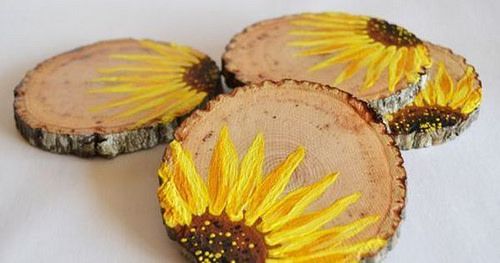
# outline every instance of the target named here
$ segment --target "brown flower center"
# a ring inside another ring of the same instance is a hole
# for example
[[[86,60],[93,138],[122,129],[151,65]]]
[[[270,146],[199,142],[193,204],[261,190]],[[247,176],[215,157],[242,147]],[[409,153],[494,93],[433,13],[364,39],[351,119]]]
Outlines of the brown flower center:
[[[392,134],[398,135],[399,134],[408,134],[414,132],[428,132],[455,125],[466,118],[466,116],[459,112],[446,107],[436,106],[423,107],[409,106],[398,112],[393,115],[393,119],[390,121],[389,126]]]
[[[205,213],[204,215],[193,217],[190,225],[178,227],[174,229],[170,229],[169,234],[173,240],[179,242],[184,249],[190,254],[196,262],[264,262],[267,254],[267,249],[262,234],[254,229],[244,224],[244,221],[232,222],[224,213],[220,216],[215,216]]]
[[[197,63],[186,69],[183,77],[183,81],[188,84],[188,86],[199,91],[212,92],[216,91],[219,87],[220,84],[218,80],[219,78],[219,71],[215,63],[209,58],[205,57]]]
[[[400,47],[405,46],[410,47],[415,46],[423,42],[414,35],[414,34],[399,26],[391,24],[386,21],[374,18],[372,18],[367,22],[367,27],[368,35],[374,40],[388,46],[394,45]]]

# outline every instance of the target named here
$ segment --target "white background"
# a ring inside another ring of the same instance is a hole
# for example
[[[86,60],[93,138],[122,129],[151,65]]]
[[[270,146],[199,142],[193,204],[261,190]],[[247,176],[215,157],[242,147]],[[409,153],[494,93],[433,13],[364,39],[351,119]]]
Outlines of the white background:
[[[500,0],[462,0],[337,0],[313,1],[309,0],[197,1],[105,1],[101,0],[71,1],[28,1],[0,0],[0,262],[183,262],[164,231],[156,198],[157,181],[155,174],[164,146],[108,160],[99,159],[89,160],[47,153],[29,146],[15,129],[12,110],[13,90],[26,71],[50,56],[94,41],[124,37],[148,38],[185,43],[206,52],[218,61],[228,40],[246,26],[259,20],[304,11],[341,10],[381,17],[406,27],[422,38],[451,47],[477,67],[484,85],[484,99],[479,120],[459,138],[445,145],[403,153],[408,174],[407,220],[402,224],[400,241],[385,262],[474,262],[497,261],[500,257],[500,93]]]

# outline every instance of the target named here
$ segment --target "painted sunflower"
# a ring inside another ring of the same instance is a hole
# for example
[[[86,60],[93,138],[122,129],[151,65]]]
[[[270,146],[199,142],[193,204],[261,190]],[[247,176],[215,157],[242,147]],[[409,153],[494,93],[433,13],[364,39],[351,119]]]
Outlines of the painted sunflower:
[[[338,216],[359,199],[361,194],[357,193],[341,198],[322,210],[305,213],[306,208],[321,196],[326,189],[334,183],[338,175],[334,173],[325,177],[317,182],[282,195],[292,174],[304,157],[306,151],[300,146],[271,172],[266,177],[262,176],[264,157],[264,140],[262,134],[258,134],[241,161],[229,136],[228,130],[225,126],[221,131],[213,153],[207,185],[197,172],[190,154],[183,149],[179,142],[173,141],[170,145],[170,160],[162,165],[158,172],[161,179],[158,195],[163,214],[163,218],[171,238],[179,243],[193,260],[199,262],[309,262],[313,260],[320,262],[357,262],[364,254],[375,252],[387,244],[385,239],[377,238],[356,242],[350,240],[368,226],[378,220],[378,216],[368,216],[348,224],[325,228],[323,226]]]
[[[409,83],[415,83],[419,80],[421,72],[431,66],[431,60],[427,49],[421,40],[412,33],[401,27],[380,19],[343,13],[331,12],[315,14],[305,14],[297,16],[291,23],[299,28],[288,33],[300,38],[288,44],[293,46],[305,48],[297,54],[303,56],[315,56],[319,55],[328,56],[325,60],[313,66],[309,70],[314,71],[326,68],[335,64],[345,64],[345,68],[334,80],[335,85],[342,83],[366,67],[366,71],[361,89],[366,90],[373,86],[379,79],[384,70],[388,69],[388,88],[392,93],[400,81],[405,80]]]
[[[391,131],[396,134],[406,134],[414,132],[428,132],[445,127],[452,126],[467,119],[469,115],[479,107],[482,96],[482,90],[476,82],[476,74],[472,66],[468,66],[457,84],[449,74],[443,62],[441,62],[434,78],[427,82],[427,87],[417,95],[414,102],[395,114],[387,115],[386,118],[388,120]]]
[[[96,93],[121,94],[120,98],[95,107],[90,110],[99,111],[120,108],[120,113],[111,118],[125,118],[142,113],[144,117],[137,122],[137,126],[156,120],[160,120],[166,123],[179,116],[189,112],[202,102],[215,84],[218,77],[218,70],[209,57],[189,47],[171,43],[160,43],[148,40],[141,40],[139,44],[151,54],[116,54],[111,56],[112,59],[124,61],[125,65],[117,66],[98,70],[103,76],[93,80],[93,82],[102,83],[103,87],[94,88],[89,90],[90,93]]]

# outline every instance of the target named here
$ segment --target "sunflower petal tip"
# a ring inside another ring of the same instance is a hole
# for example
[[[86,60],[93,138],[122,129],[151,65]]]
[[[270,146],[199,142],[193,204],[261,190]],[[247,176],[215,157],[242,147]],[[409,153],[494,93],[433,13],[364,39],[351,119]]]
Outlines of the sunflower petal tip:
[[[369,215],[365,217],[362,219],[368,221],[368,224],[372,224],[380,220],[380,216],[378,215]]]
[[[334,172],[330,174],[326,177],[329,177],[331,181],[336,181],[336,180],[340,174],[339,172]]]
[[[353,202],[356,202],[361,198],[362,194],[361,192],[357,192],[353,193],[350,197],[349,195],[350,199],[352,199]]]
[[[389,86],[389,90],[392,94],[395,90],[396,84],[395,83]]]
[[[222,134],[228,134],[229,132],[229,130],[227,124],[223,124],[220,132]]]
[[[475,72],[474,67],[473,67],[469,65],[468,65],[466,69],[466,75],[471,75]]]
[[[260,144],[264,144],[264,137],[263,132],[262,134],[261,132],[257,134],[254,140],[255,141]]]
[[[182,146],[181,146],[180,142],[176,141],[178,140],[173,140],[170,144],[170,148],[174,151],[178,151],[182,150]]]
[[[297,147],[296,152],[299,156],[303,157],[305,155],[306,151],[305,147],[300,145],[300,146]]]

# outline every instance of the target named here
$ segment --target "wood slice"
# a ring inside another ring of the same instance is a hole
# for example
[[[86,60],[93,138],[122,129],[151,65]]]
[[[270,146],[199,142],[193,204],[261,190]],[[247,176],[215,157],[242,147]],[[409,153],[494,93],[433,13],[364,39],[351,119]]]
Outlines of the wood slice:
[[[44,61],[28,73],[16,88],[14,104],[17,128],[30,144],[51,152],[77,155],[84,157],[96,156],[113,157],[119,154],[149,148],[173,138],[172,132],[177,125],[177,118],[190,112],[209,97],[220,92],[220,75],[216,64],[207,56],[191,48],[168,43],[163,43],[146,40],[122,39],[95,43],[67,52]]]
[[[382,114],[394,112],[411,102],[425,81],[426,70],[431,64],[427,50],[420,39],[410,32],[400,27],[379,19],[342,13],[307,13],[273,19],[257,23],[246,28],[234,37],[228,45],[222,59],[223,65],[223,74],[229,87],[235,87],[250,83],[256,83],[266,80],[294,79],[311,81],[333,86],[350,93],[367,102],[377,111]],[[343,73],[352,74],[349,78],[345,78]],[[394,76],[391,81],[389,75]]]
[[[400,153],[393,140],[375,114],[365,103],[342,91],[315,83],[290,80],[284,80],[279,82],[266,81],[262,83],[235,89],[232,93],[219,96],[208,104],[206,110],[197,110],[176,129],[175,136],[192,155],[199,174],[206,178],[213,148],[216,142],[217,135],[223,125],[227,125],[231,133],[231,137],[241,158],[257,133],[262,132],[265,140],[265,156],[264,171],[268,172],[275,167],[301,144],[306,150],[306,156],[292,177],[286,192],[311,183],[334,171],[339,172],[338,182],[311,206],[313,210],[323,208],[339,198],[359,191],[363,197],[345,213],[328,226],[347,223],[368,215],[379,215],[381,219],[363,231],[353,242],[372,237],[381,237],[389,241],[387,247],[375,254],[363,255],[364,260],[378,260],[393,244],[405,204],[406,186],[406,175]],[[169,151],[166,151],[165,160],[169,161]]]
[[[466,62],[465,58],[454,53],[450,49],[426,42],[434,63],[430,72],[430,77],[425,88],[417,96],[415,101],[396,113],[384,116],[390,132],[401,149],[406,150],[416,148],[420,148],[443,143],[459,136],[478,116],[480,103],[482,95],[482,85],[474,68]],[[442,99],[438,99],[441,94]]]

